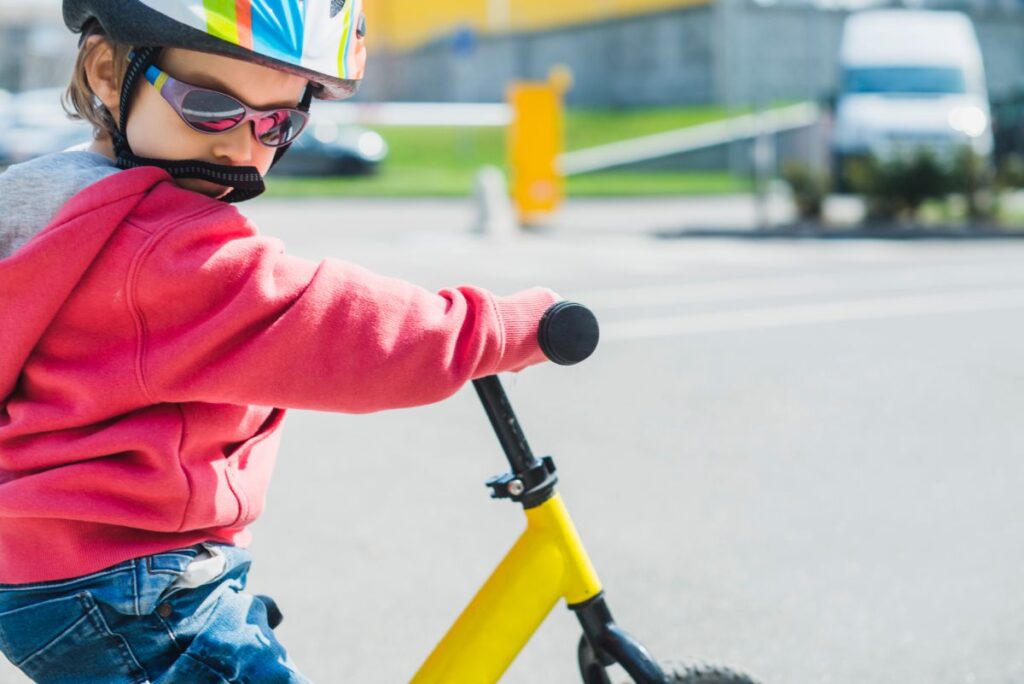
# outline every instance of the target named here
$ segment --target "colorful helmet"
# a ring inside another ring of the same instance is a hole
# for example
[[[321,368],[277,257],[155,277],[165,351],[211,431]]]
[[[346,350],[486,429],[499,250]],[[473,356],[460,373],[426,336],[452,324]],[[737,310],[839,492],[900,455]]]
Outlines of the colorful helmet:
[[[224,55],[264,65],[301,76],[314,84],[314,95],[322,99],[339,100],[354,94],[363,75],[365,63],[365,21],[361,0],[63,0],[63,18],[72,31],[81,32],[91,20],[97,20],[109,36],[117,42],[134,46],[176,47]]]

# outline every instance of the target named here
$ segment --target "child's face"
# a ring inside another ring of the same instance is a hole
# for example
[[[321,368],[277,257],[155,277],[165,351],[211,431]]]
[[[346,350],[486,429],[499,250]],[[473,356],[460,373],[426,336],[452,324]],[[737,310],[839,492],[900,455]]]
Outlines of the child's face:
[[[261,145],[253,135],[251,123],[247,123],[225,133],[203,134],[191,129],[152,85],[140,78],[140,84],[132,103],[127,125],[127,136],[133,152],[138,156],[169,160],[198,159],[218,164],[256,167],[264,176],[269,170],[277,149]],[[299,102],[308,82],[300,77],[262,66],[230,58],[182,49],[170,48],[162,51],[157,65],[173,77],[188,84],[220,91],[233,96],[254,108],[295,107]],[[226,194],[230,188],[199,179],[176,179],[182,187],[216,197]]]

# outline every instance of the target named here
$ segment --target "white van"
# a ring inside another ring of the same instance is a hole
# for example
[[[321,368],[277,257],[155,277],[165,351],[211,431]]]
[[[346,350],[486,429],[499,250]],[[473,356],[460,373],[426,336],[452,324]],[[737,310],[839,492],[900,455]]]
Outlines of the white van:
[[[884,159],[925,147],[943,161],[950,161],[959,147],[969,144],[982,158],[991,158],[993,143],[988,97],[980,49],[971,20],[960,12],[894,9],[865,11],[849,15],[844,24],[839,55],[840,79],[832,138],[833,168],[838,172],[847,158],[869,155]]]

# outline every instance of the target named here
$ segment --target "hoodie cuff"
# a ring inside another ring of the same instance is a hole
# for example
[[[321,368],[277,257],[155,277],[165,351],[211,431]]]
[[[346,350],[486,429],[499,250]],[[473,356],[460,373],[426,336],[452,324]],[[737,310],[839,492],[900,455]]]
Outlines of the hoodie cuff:
[[[563,298],[550,289],[537,287],[526,290],[507,297],[494,297],[495,306],[504,331],[505,341],[503,354],[494,372],[517,372],[527,367],[548,360],[538,345],[538,330],[540,319],[551,306]]]

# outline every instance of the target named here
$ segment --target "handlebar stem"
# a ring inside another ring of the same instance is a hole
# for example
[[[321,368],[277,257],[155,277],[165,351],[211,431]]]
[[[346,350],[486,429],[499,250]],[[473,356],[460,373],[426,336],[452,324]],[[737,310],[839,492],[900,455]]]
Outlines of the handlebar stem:
[[[498,377],[492,375],[472,381],[514,474],[520,475],[539,465],[538,459],[534,456]]]

